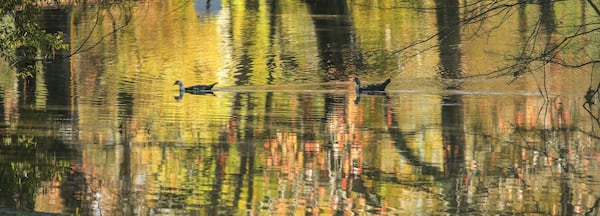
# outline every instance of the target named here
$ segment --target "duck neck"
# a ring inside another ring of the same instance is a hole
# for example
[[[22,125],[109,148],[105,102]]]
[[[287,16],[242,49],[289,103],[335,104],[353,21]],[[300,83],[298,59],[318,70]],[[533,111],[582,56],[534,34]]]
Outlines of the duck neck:
[[[181,93],[185,92],[185,88],[183,83],[181,82],[177,83],[179,84],[180,92]]]
[[[355,81],[357,85],[357,89],[358,88],[362,87],[360,80],[357,78],[356,77]]]

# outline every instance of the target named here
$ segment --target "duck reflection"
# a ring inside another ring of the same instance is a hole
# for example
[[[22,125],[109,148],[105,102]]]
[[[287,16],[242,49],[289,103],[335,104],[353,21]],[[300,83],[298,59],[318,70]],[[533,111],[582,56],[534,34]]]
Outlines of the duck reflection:
[[[367,95],[382,96],[386,98],[386,99],[390,99],[390,98],[387,94],[387,92],[383,91],[366,91],[364,92],[357,92],[357,95],[354,101],[355,104],[359,104],[362,96],[363,94]]]
[[[199,95],[209,95],[216,96],[213,91],[207,91],[203,92],[194,92],[196,93],[187,92],[188,93],[186,94]],[[186,92],[180,92],[178,96],[174,96],[175,101],[180,102],[178,101],[182,101],[184,96],[186,93]]]

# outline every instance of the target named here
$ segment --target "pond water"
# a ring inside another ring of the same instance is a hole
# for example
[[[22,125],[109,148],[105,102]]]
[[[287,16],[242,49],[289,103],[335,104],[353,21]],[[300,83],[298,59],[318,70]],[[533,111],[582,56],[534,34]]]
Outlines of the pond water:
[[[319,5],[319,1],[177,1],[173,0],[115,4],[110,6],[86,5],[44,10],[42,22],[47,29],[64,31],[73,57],[37,63],[37,72],[31,77],[17,77],[15,70],[3,62],[0,87],[2,144],[0,148],[0,208],[52,213],[91,215],[410,215],[471,214],[598,215],[600,203],[600,135],[594,113],[583,108],[585,91],[596,86],[598,68],[566,68],[550,64],[518,77],[493,72],[507,63],[507,55],[522,51],[516,44],[528,37],[528,25],[545,16],[539,5],[531,4],[479,27],[496,30],[484,35],[467,28],[449,33],[441,42],[438,38],[408,46],[445,29],[444,20],[453,20],[454,13],[410,8],[434,7],[434,2],[408,3],[357,1],[331,1],[333,6]],[[561,24],[579,23],[586,6],[582,0],[553,3],[553,12]],[[359,75],[364,83],[374,83],[393,78],[385,94],[357,94],[352,76]],[[213,94],[180,94],[174,80],[182,80],[185,85],[218,83]],[[591,53],[598,53],[598,46],[589,46]],[[567,53],[559,58],[575,58]],[[499,19],[505,24],[496,28]]]

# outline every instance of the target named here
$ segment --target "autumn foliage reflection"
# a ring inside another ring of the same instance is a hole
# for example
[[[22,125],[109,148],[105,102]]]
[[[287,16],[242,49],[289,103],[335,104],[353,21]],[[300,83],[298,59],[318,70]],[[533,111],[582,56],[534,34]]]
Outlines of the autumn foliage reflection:
[[[447,4],[438,10],[413,10],[398,2],[384,2],[377,8],[368,1],[340,1],[343,11],[322,11],[314,1],[223,1],[219,8],[190,1],[146,1],[131,3],[132,11],[91,7],[73,7],[68,22],[71,47],[83,47],[88,37],[98,45],[65,61],[49,64],[27,83],[19,82],[9,69],[1,82],[3,115],[2,181],[2,204],[39,211],[113,215],[151,214],[200,215],[331,215],[524,214],[561,215],[576,214],[597,214],[600,203],[597,180],[600,167],[597,124],[581,107],[585,90],[580,83],[589,83],[593,71],[584,76],[566,76],[574,72],[560,65],[544,66],[542,73],[519,77],[479,77],[489,69],[498,67],[501,58],[490,53],[518,52],[514,45],[525,31],[539,9],[534,4],[526,5],[487,38],[469,37],[462,31],[451,31],[398,53],[406,45],[451,27],[462,16],[459,1],[428,1],[414,3],[420,8]],[[393,77],[386,95],[357,94],[349,75],[360,74],[367,82]],[[171,85],[177,78],[189,83],[220,82],[213,95],[184,95]],[[580,9],[557,1],[555,11],[574,13]],[[107,38],[105,32],[113,32],[119,21],[135,22]],[[552,62],[572,57],[569,53],[552,56]],[[579,24],[579,18],[561,22]],[[432,45],[445,50],[426,49]]]

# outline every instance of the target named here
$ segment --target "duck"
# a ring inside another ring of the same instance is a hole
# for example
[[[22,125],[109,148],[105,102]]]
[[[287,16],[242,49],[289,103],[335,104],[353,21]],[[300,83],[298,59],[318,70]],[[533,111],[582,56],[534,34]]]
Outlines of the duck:
[[[182,93],[184,92],[194,94],[200,94],[210,92],[212,92],[212,89],[218,82],[208,85],[195,85],[187,87],[184,87],[184,85],[182,81],[177,79],[173,85],[179,85],[180,91]]]
[[[385,82],[380,83],[365,85],[363,86],[358,76],[356,76],[355,75],[354,80],[358,86],[356,88],[358,93],[362,92],[381,91],[385,91],[385,89],[387,86],[391,81],[391,79],[389,78],[384,81]]]

